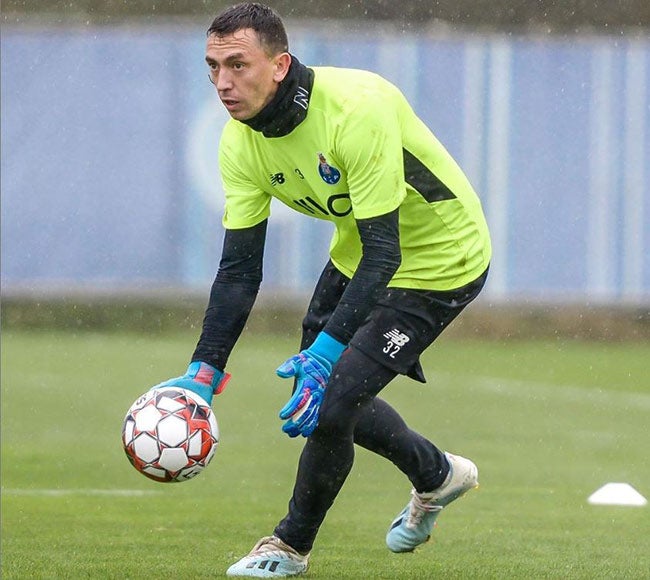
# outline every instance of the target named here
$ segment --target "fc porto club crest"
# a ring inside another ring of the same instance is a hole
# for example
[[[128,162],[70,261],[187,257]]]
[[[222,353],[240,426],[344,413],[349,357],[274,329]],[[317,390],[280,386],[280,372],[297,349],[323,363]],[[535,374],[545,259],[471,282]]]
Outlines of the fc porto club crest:
[[[340,179],[341,175],[339,170],[329,165],[323,153],[318,154],[319,161],[319,165],[318,170],[321,177],[326,183],[331,184],[336,184]]]

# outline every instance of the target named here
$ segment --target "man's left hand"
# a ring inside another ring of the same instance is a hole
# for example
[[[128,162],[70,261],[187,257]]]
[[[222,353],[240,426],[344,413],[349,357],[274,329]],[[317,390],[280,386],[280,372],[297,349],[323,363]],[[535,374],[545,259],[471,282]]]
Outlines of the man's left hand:
[[[296,378],[296,388],[291,398],[279,413],[279,417],[286,422],[281,429],[291,437],[301,436],[309,437],[317,426],[319,417],[319,410],[325,394],[325,389],[334,365],[346,347],[322,331],[309,349],[304,350],[285,361],[276,371],[281,378]]]

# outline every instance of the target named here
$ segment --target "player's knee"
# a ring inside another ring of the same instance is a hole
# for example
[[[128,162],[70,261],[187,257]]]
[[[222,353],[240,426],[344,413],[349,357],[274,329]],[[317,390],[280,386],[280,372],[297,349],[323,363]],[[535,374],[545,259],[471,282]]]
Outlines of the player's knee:
[[[335,436],[342,435],[344,430],[344,422],[340,413],[332,412],[329,408],[321,409],[319,417],[317,430],[321,436]]]
[[[353,432],[356,420],[355,409],[348,407],[342,399],[336,397],[325,400],[324,404],[321,406],[317,430],[324,436],[341,437],[351,436]]]

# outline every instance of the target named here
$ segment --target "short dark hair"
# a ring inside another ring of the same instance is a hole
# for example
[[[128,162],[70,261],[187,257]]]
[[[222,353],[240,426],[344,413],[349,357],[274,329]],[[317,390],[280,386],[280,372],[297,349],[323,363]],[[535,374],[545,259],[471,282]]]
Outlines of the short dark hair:
[[[256,32],[264,49],[270,54],[276,54],[288,51],[288,38],[281,17],[271,8],[263,4],[252,2],[243,2],[226,9],[219,14],[213,21],[207,32],[207,36],[214,35],[220,37],[231,34],[242,29],[249,28]]]

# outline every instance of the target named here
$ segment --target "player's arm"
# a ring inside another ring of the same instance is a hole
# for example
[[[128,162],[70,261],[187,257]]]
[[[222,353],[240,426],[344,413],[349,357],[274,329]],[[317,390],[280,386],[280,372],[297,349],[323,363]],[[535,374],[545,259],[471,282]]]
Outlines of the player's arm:
[[[237,230],[226,230],[219,269],[213,284],[203,323],[202,332],[191,361],[202,361],[220,369],[224,368],[231,352],[244,327],[257,296],[262,279],[263,253],[267,227],[267,219],[256,226]]]
[[[378,298],[399,267],[401,260],[399,237],[399,207],[405,196],[401,131],[396,112],[386,100],[384,94],[377,93],[358,103],[355,109],[349,111],[348,117],[338,136],[336,154],[346,169],[351,202],[362,246],[362,258],[330,319],[311,345],[282,364],[277,371],[281,377],[296,377],[296,391],[280,413],[280,417],[287,420],[282,429],[291,436],[309,436],[317,426],[319,409],[331,372],[352,337],[375,304]]]
[[[389,213],[376,217],[356,220],[363,249],[362,257],[358,267],[332,315],[324,328],[325,332],[343,344],[348,344],[353,335],[363,322],[376,303],[378,298],[401,264],[401,254],[399,238],[399,210],[397,209]]]
[[[257,296],[262,279],[262,266],[267,224],[267,219],[254,227],[232,230],[226,230],[221,260],[217,274],[211,289],[208,305],[205,312],[201,334],[186,374],[156,386],[174,385],[189,389],[201,396],[210,404],[214,394],[220,393],[225,386],[229,376],[224,370],[229,356],[244,327]]]
[[[201,335],[185,375],[166,382],[174,384],[181,378],[186,386],[196,392],[202,391],[209,403],[213,395],[222,391],[229,377],[224,371],[227,360],[244,327],[257,295],[262,279],[262,262],[271,197],[260,189],[251,179],[247,163],[247,150],[238,123],[227,123],[222,133],[219,150],[219,161],[225,193],[225,207],[223,223],[226,230],[219,268],[211,290],[209,301],[205,313]]]
[[[278,368],[277,374],[284,378],[296,377],[296,388],[291,398],[280,412],[280,418],[286,421],[282,428],[290,437],[311,435],[318,423],[319,409],[332,370],[355,331],[361,325],[401,263],[401,254],[399,240],[399,213],[397,209],[387,214],[371,218],[356,220],[363,247],[363,255],[358,268],[344,292],[337,306],[322,332],[318,334],[311,346],[290,358]]]

